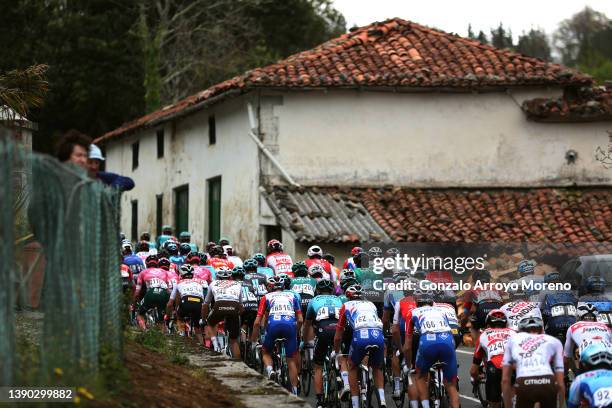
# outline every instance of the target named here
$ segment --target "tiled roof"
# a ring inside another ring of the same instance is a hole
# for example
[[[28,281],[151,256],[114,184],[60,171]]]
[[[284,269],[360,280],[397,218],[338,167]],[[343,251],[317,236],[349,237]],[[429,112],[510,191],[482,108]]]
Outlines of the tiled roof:
[[[316,188],[296,188],[280,186],[269,189],[263,193],[266,200],[277,218],[279,224],[297,240],[303,242],[355,242],[390,241],[389,237],[385,232],[374,220],[361,202],[360,196],[353,194],[349,191],[342,191],[328,188],[322,189]]]
[[[574,90],[567,89],[564,96],[560,98],[536,98],[523,102],[522,108],[530,119],[535,121],[550,122],[574,122],[597,121],[612,121],[612,86],[606,85],[607,86],[589,87],[584,87]]]
[[[296,54],[269,66],[254,69],[184,99],[175,104],[154,112],[107,133],[95,141],[100,142],[144,126],[152,126],[228,92],[242,93],[254,88],[293,88],[297,89],[334,87],[368,89],[384,88],[405,89],[457,89],[462,90],[533,85],[549,85],[590,84],[592,80],[589,76],[562,66],[487,45],[478,42],[397,18],[365,26],[326,42],[312,49]]]
[[[598,243],[612,243],[612,190],[600,188],[550,189],[551,188],[477,190],[473,189],[440,189],[434,190],[399,188],[353,189],[325,188],[303,188],[299,191],[288,187],[282,187],[282,195],[277,194],[275,188],[268,196],[274,204],[273,210],[277,216],[282,213],[281,224],[287,230],[287,221],[308,219],[308,213],[301,208],[313,206],[310,201],[327,203],[337,197],[343,203],[350,202],[367,221],[366,228],[378,232],[380,226],[393,241],[422,242],[541,242],[583,244],[588,248],[594,250]],[[324,235],[317,235],[317,229],[306,227],[309,240],[324,239]],[[335,222],[334,213],[329,213],[328,222]],[[369,221],[370,216],[376,222],[373,227]],[[358,218],[351,223],[355,229]],[[367,214],[361,214],[361,208],[366,210]]]

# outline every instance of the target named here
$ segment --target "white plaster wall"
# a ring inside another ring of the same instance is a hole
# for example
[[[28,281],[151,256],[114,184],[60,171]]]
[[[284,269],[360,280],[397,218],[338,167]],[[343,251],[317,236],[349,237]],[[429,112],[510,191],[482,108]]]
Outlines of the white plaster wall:
[[[513,90],[511,95],[503,93],[465,94],[366,92],[353,91],[297,92],[283,94],[282,103],[273,105],[273,114],[279,133],[264,141],[272,146],[281,164],[299,183],[323,185],[379,185],[390,184],[419,187],[476,186],[521,186],[591,184],[610,184],[612,174],[593,158],[597,146],[607,146],[610,123],[545,124],[528,121],[519,106],[524,99],[560,95],[558,88],[526,91]],[[571,165],[566,164],[565,154],[570,148],[578,152],[578,161]],[[273,170],[264,170],[273,176],[279,174]],[[270,117],[263,117],[262,122],[270,121]]]
[[[249,253],[257,244],[259,236],[257,203],[259,198],[258,187],[258,160],[257,147],[247,134],[249,127],[245,98],[237,98],[179,120],[174,131],[172,123],[165,123],[165,158],[157,159],[157,148],[156,129],[150,129],[106,145],[107,169],[133,178],[136,185],[134,189],[123,194],[121,227],[129,237],[131,229],[131,200],[138,199],[138,232],[149,230],[155,237],[156,221],[156,194],[163,193],[163,224],[174,225],[174,199],[173,188],[189,183],[189,225],[193,241],[202,246],[208,239],[208,210],[207,179],[222,175],[222,188],[221,235],[231,239],[239,253]],[[208,115],[215,113],[217,141],[215,145],[209,145],[208,132]],[[140,142],[139,167],[132,172],[132,160],[131,145],[137,138]]]

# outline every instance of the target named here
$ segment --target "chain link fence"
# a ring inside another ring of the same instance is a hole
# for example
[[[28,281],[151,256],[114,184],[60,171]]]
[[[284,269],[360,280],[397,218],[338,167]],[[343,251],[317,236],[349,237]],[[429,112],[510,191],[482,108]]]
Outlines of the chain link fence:
[[[79,168],[61,164],[52,157],[37,154],[22,148],[9,139],[3,137],[0,141],[0,228],[0,283],[0,378],[2,385],[47,385],[57,383],[59,376],[62,383],[84,384],[95,376],[104,353],[121,354],[121,311],[122,293],[119,270],[119,193],[90,178]]]

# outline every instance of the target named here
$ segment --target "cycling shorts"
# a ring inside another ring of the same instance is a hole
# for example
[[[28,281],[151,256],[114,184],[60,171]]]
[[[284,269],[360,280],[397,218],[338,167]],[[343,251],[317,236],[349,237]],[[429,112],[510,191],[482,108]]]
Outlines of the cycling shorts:
[[[450,382],[454,381],[457,377],[457,362],[455,350],[455,345],[452,333],[447,332],[441,333],[422,333],[420,337],[416,359],[416,367],[418,373],[427,373],[434,364],[439,361],[445,363],[443,370],[445,381]]]
[[[539,402],[541,407],[555,407],[557,403],[557,391],[554,378],[551,374],[546,376],[523,377],[517,378],[516,393],[516,408],[532,408],[535,403]]]
[[[489,312],[495,309],[499,309],[503,304],[500,302],[492,301],[490,302],[482,302],[476,305],[477,309],[472,319],[471,318],[472,324],[472,328],[478,330],[486,328],[486,318]]]
[[[224,321],[224,326],[228,333],[230,339],[238,339],[240,332],[240,303],[236,301],[216,301],[207,319],[210,326],[216,326],[219,322]]]
[[[273,316],[268,319],[268,324],[266,333],[264,338],[263,347],[266,351],[271,352],[273,351],[275,339],[285,338],[285,351],[288,358],[294,357],[297,352],[297,326],[296,321],[292,318],[287,316]],[[276,317],[280,318],[279,320],[275,320]]]
[[[148,310],[153,308],[157,309],[158,313],[163,313],[169,300],[169,293],[164,289],[150,289],[146,291],[138,312],[141,315],[145,315]]]
[[[329,350],[333,348],[333,344],[335,333],[335,328],[332,327],[331,329],[322,329],[317,331],[316,333],[314,351],[313,362],[318,365],[322,365]]]
[[[202,299],[198,297],[183,296],[177,310],[178,317],[182,320],[186,320],[191,319],[192,325],[198,327],[201,316]]]
[[[574,323],[576,322],[576,318],[572,316],[561,316],[557,317],[550,317],[546,319],[545,324],[545,333],[559,339],[565,345],[565,340],[568,328]]]
[[[485,388],[487,401],[492,402],[501,402],[502,394],[501,382],[502,380],[502,370],[498,368],[490,361],[486,363],[486,377]]]
[[[353,336],[353,331],[351,327],[349,326],[350,327],[345,327],[341,341],[340,352],[343,355],[348,355],[349,353],[350,348]]]
[[[367,354],[368,350],[373,346],[377,346],[377,348],[373,349],[370,354],[369,365],[373,367],[379,367],[383,363],[384,355],[384,337],[381,329],[358,329],[354,330],[349,353],[351,362],[355,365],[360,364],[363,359]]]

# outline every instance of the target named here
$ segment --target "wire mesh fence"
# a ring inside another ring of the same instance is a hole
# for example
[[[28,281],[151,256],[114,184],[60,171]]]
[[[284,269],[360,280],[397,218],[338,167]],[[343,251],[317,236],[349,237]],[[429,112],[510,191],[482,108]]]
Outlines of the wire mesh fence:
[[[25,385],[48,384],[61,376],[61,382],[79,381],[71,385],[86,383],[87,379],[95,377],[102,352],[121,354],[121,311],[122,293],[119,270],[119,193],[90,178],[81,169],[60,163],[52,157],[37,154],[22,148],[9,139],[1,138],[0,143],[0,223],[0,258],[0,316],[0,380],[3,385]]]

